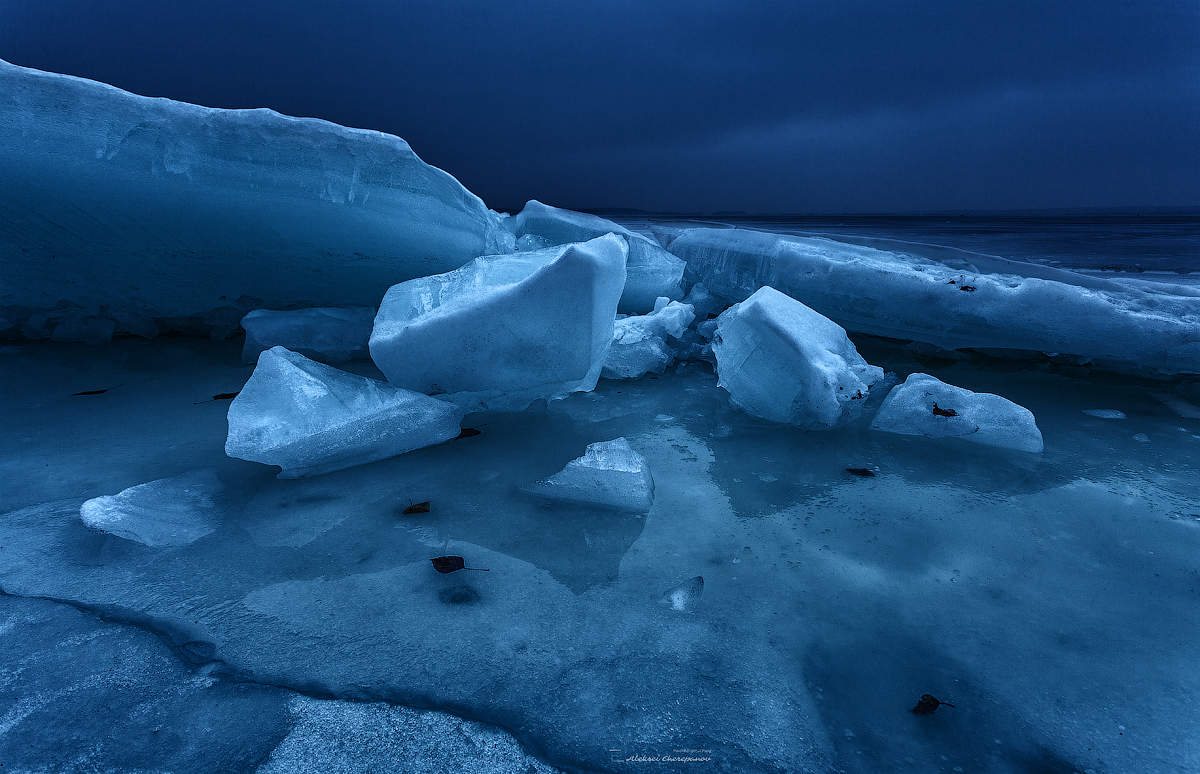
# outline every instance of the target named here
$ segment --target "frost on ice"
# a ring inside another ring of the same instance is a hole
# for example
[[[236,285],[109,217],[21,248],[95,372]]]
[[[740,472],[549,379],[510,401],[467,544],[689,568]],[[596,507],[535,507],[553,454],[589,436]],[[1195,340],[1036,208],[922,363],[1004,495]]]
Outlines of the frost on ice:
[[[646,237],[632,232],[616,223],[598,216],[549,206],[532,199],[512,220],[510,224],[517,238],[534,246],[555,245],[583,241],[609,233],[617,234],[626,240],[629,247],[626,282],[618,311],[631,314],[641,314],[650,310],[659,296],[677,299],[682,295],[680,284],[684,271],[684,262]]]
[[[117,494],[93,498],[83,503],[80,509],[80,518],[89,527],[155,548],[187,545],[213,532],[217,507],[214,498],[220,493],[221,483],[213,471],[201,470],[153,481],[128,488]]]
[[[1032,413],[1027,409],[1000,396],[987,393],[977,393],[945,383],[927,374],[915,373],[888,394],[871,425],[873,429],[894,433],[935,438],[952,437],[983,444],[1031,452],[1042,452],[1043,440]]]
[[[314,308],[282,311],[260,309],[252,311],[242,318],[241,325],[246,334],[242,355],[243,362],[254,363],[261,352],[276,346],[281,346],[310,358],[329,363],[342,362],[369,357],[368,344],[376,311],[375,307]]]
[[[669,244],[670,250],[687,261],[688,279],[731,301],[741,301],[762,286],[773,286],[852,331],[930,343],[946,349],[981,348],[1031,351],[1075,356],[1122,370],[1200,374],[1200,299],[1192,288],[1161,283],[1143,283],[1087,277],[1072,272],[974,255],[954,266],[910,253],[878,249],[824,238],[788,236],[747,230],[698,228],[684,231]]]
[[[745,412],[767,419],[811,429],[827,429],[857,417],[871,387],[885,376],[882,369],[866,363],[840,326],[772,287],[763,287],[745,300],[720,315],[712,349],[716,357],[719,385],[729,392],[731,402]]]
[[[589,444],[584,455],[568,463],[562,470],[546,479],[526,488],[528,492],[551,500],[639,513],[649,511],[653,501],[654,484],[646,459],[632,448],[623,436],[609,441]]]
[[[594,389],[612,340],[614,319],[625,276],[626,244],[620,237],[608,235],[585,242],[521,253],[481,257],[452,272],[403,282],[388,290],[378,311],[370,341],[371,358],[393,384],[430,394],[451,393],[464,403],[502,410],[520,410],[536,399],[561,397],[571,392]]]
[[[691,306],[661,297],[654,303],[654,309],[650,314],[625,317],[615,321],[613,340],[604,365],[602,376],[609,379],[638,378],[649,372],[662,373],[676,358],[675,345],[691,324],[694,314]]]
[[[226,452],[229,456],[282,467],[281,479],[314,475],[375,461],[454,438],[459,434],[462,411],[454,404],[320,364],[279,346],[262,353],[253,374],[229,407]]]
[[[510,250],[513,239],[494,213],[450,175],[422,162],[403,139],[376,131],[351,129],[316,119],[286,117],[269,110],[223,110],[136,95],[92,81],[0,63],[0,253],[5,259],[5,278],[0,290],[0,315],[29,338],[68,337],[92,340],[104,332],[96,317],[123,333],[154,335],[158,327],[207,331],[256,307],[374,304],[387,287],[399,280],[450,269],[483,253]]]

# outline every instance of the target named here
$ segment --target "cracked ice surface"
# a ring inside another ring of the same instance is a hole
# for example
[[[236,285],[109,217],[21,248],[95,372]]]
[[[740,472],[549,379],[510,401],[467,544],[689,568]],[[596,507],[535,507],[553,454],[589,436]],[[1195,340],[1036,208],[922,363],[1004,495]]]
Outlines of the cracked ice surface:
[[[187,699],[196,672],[166,670],[158,695],[178,691],[185,700],[148,706],[172,721],[157,735],[135,715],[114,768],[135,768],[164,732],[175,735],[173,768],[186,770],[189,732],[216,726],[223,757],[192,768],[230,769],[247,760],[282,766],[307,750],[302,737],[341,711],[274,694],[253,700],[253,685],[331,699],[360,713],[339,727],[363,733],[364,749],[407,714],[378,701],[444,711],[511,732],[537,764],[616,771],[663,771],[659,763],[613,763],[613,758],[701,748],[731,771],[886,771],[895,769],[1006,772],[1065,770],[1190,772],[1200,767],[1200,742],[1181,732],[1200,698],[1194,588],[1200,536],[1194,495],[1200,426],[1172,410],[1141,382],[1070,375],[1024,364],[933,361],[882,341],[854,340],[866,359],[907,374],[921,371],[974,392],[1001,394],[1034,412],[1046,442],[1043,455],[870,431],[867,418],[832,431],[806,432],[753,418],[731,407],[707,366],[690,363],[655,378],[614,382],[521,415],[477,414],[465,420],[482,434],[312,479],[279,480],[263,467],[222,457],[226,404],[194,401],[238,388],[250,374],[235,345],[180,341],[120,342],[104,353],[72,345],[23,345],[6,352],[0,420],[6,447],[23,450],[0,461],[0,587],[10,594],[47,597],[156,632],[182,663],[203,671],[214,697],[250,696],[230,721]],[[83,500],[209,465],[223,490],[212,532],[187,545],[160,550],[88,529],[77,517]],[[519,490],[560,470],[589,444],[621,436],[645,458],[655,481],[654,503],[644,516],[547,508]],[[52,700],[64,672],[79,676],[77,695],[89,696],[104,660],[85,649],[60,656],[61,669],[4,671],[4,759],[57,769],[50,742],[18,759],[30,739],[42,740],[65,699]],[[0,611],[1,644],[20,655],[42,631]],[[72,733],[111,740],[108,712],[71,715]],[[62,614],[62,639],[98,637],[94,616]],[[487,572],[436,574],[427,558],[456,553]],[[906,711],[926,691],[958,706],[925,719]],[[1119,408],[1128,419],[1105,423],[1081,412],[1099,406]],[[452,737],[455,719],[429,719],[431,734]],[[402,515],[405,504],[426,500],[429,514]],[[875,479],[847,475],[850,466],[876,468]],[[84,398],[70,393],[107,385],[108,393]],[[487,762],[488,735],[472,749]]]

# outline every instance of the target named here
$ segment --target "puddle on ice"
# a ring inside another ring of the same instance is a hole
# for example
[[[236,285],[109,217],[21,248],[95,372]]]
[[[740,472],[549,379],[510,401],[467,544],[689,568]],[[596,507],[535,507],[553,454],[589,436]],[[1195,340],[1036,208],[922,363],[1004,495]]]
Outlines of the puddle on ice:
[[[259,714],[257,742],[226,738],[231,764],[254,759],[284,771],[329,718],[369,735],[419,722],[449,735],[460,721],[364,701],[444,710],[509,731],[521,746],[485,726],[468,727],[477,748],[511,750],[513,764],[634,772],[672,770],[645,759],[701,750],[718,771],[1193,771],[1200,768],[1200,741],[1182,725],[1200,698],[1198,585],[1200,425],[1155,397],[1163,385],[1059,372],[1016,362],[930,360],[881,340],[856,341],[868,360],[900,373],[923,371],[970,390],[999,393],[1034,412],[1046,444],[1042,455],[870,431],[869,418],[837,431],[807,432],[758,420],[733,409],[706,365],[690,364],[639,381],[601,381],[598,390],[520,414],[474,414],[462,423],[482,432],[377,463],[307,479],[276,480],[274,469],[224,457],[226,403],[194,401],[239,388],[249,374],[236,345],[162,339],[96,348],[27,344],[5,355],[4,456],[0,463],[0,586],[9,594],[52,598],[157,632],[191,670],[207,663],[219,692],[250,683],[300,691],[313,699],[241,694],[239,713]],[[78,517],[82,501],[202,468],[214,470],[223,491],[206,522],[213,530],[188,544],[156,548],[88,528]],[[654,480],[654,507],[642,515],[532,498],[521,488],[554,475],[592,443],[623,437],[646,459]],[[40,650],[27,658],[22,690],[52,699],[62,668]],[[101,625],[91,615],[53,613],[56,637],[82,636]],[[436,573],[428,559],[454,554],[489,572]],[[46,704],[77,725],[108,722],[86,708]],[[956,705],[923,717],[908,711],[925,692]],[[16,725],[46,720],[11,704],[5,716]],[[1126,420],[1105,422],[1083,412],[1100,406],[1122,411]],[[129,752],[101,763],[125,769],[142,761]],[[112,389],[85,400],[71,394],[98,384]],[[20,749],[9,746],[4,761],[21,765]],[[429,513],[402,513],[425,500]]]

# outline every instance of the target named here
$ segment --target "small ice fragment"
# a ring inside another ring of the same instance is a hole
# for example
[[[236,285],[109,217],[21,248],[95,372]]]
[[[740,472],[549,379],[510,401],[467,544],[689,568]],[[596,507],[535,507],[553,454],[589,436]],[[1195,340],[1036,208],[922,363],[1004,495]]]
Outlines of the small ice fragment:
[[[681,612],[691,611],[697,604],[704,589],[704,580],[702,576],[696,576],[668,591],[660,598],[660,603],[668,606],[673,610]]]
[[[653,502],[654,482],[645,458],[632,449],[625,438],[620,437],[610,441],[593,443],[588,446],[584,455],[568,463],[562,470],[546,479],[525,488],[527,492],[552,500],[641,513],[649,510]]]
[[[318,307],[313,308],[283,311],[261,309],[252,311],[242,318],[241,325],[246,334],[242,355],[243,362],[254,363],[261,352],[276,346],[281,346],[310,358],[331,364],[368,357],[368,343],[376,311],[373,307]]]
[[[692,307],[660,296],[655,303],[654,310],[649,314],[625,317],[617,320],[614,325],[613,340],[605,361],[602,376],[607,379],[638,378],[650,372],[661,373],[677,358],[676,345],[689,326],[694,316]]]
[[[1144,433],[1138,433],[1132,436],[1133,440],[1143,443],[1150,443],[1150,438]]]
[[[320,364],[279,346],[262,353],[252,376],[228,408],[229,429],[225,450],[229,456],[282,467],[281,479],[314,475],[383,459],[459,436],[462,410],[454,404]]]
[[[914,373],[902,384],[891,390],[871,425],[873,429],[894,433],[935,438],[954,437],[978,443],[1030,452],[1042,452],[1043,440],[1032,412],[1000,396],[987,393],[977,393],[945,383],[927,374]]]
[[[532,252],[481,257],[452,272],[411,280],[391,287],[382,301],[370,339],[370,356],[392,384],[429,394],[452,393],[465,404],[499,410],[519,410],[539,399],[551,399],[594,388],[612,341],[616,308],[625,279],[626,244],[619,237],[607,235],[589,241]]]
[[[1120,420],[1126,418],[1126,414],[1121,411],[1113,409],[1085,409],[1081,412],[1092,417],[1111,420]]]
[[[762,287],[749,298],[722,313],[712,347],[716,356],[719,385],[729,392],[732,403],[748,413],[774,421],[815,429],[827,429],[857,417],[871,387],[885,377],[882,369],[866,363],[840,326],[795,300],[770,287]]]
[[[212,470],[199,470],[153,481],[128,488],[117,494],[93,498],[83,503],[80,510],[80,518],[89,527],[155,548],[187,545],[215,531],[215,496],[221,491],[221,483]]]

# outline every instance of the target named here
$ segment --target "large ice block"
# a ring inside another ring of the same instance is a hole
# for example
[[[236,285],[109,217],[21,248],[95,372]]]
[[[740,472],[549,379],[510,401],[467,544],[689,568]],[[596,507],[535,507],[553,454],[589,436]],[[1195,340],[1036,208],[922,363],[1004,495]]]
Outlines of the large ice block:
[[[646,315],[631,316],[615,320],[613,341],[606,358],[602,376],[609,379],[638,378],[652,371],[660,374],[676,357],[675,346],[691,324],[694,314],[691,306],[661,297],[655,303],[653,312]]]
[[[243,317],[241,323],[246,335],[242,353],[243,362],[255,363],[260,353],[275,346],[281,346],[310,358],[330,363],[340,362],[369,357],[368,344],[376,309],[372,307],[348,307],[314,308],[283,311],[261,309],[252,311]]]
[[[113,321],[117,332],[142,333],[157,319],[164,328],[213,327],[213,310],[227,309],[234,320],[255,307],[375,304],[387,287],[399,280],[451,269],[481,254],[511,249],[513,238],[481,201],[445,172],[423,163],[403,139],[376,131],[352,129],[316,119],[288,117],[269,110],[225,110],[136,95],[90,80],[48,73],[0,62],[0,262],[4,267],[0,313],[29,337],[49,337],[54,330],[73,331],[74,321],[98,317]]]
[[[558,208],[532,200],[508,223],[516,237],[537,239],[547,245],[556,245],[587,240],[608,233],[613,233],[625,238],[629,246],[626,281],[618,311],[631,314],[647,313],[661,295],[674,300],[682,297],[681,281],[685,263],[646,237],[635,233],[612,221],[595,215]]]
[[[1186,286],[1089,277],[1063,270],[967,253],[955,260],[933,258],[897,248],[887,250],[823,238],[789,236],[748,230],[699,228],[684,231],[670,243],[670,250],[687,261],[687,278],[732,301],[742,300],[762,286],[773,286],[853,331],[930,343],[946,349],[973,348],[1021,350],[1077,356],[1119,370],[1200,374],[1200,291]]]
[[[89,499],[80,507],[80,517],[89,527],[155,548],[184,546],[213,532],[216,528],[215,519],[218,511],[215,499],[222,487],[215,473],[209,470],[199,470],[130,487],[116,494]]]
[[[721,313],[712,347],[716,357],[719,385],[729,392],[732,404],[752,414],[774,421],[812,429],[828,429],[856,417],[872,385],[884,378],[883,369],[867,364],[839,325],[772,287],[763,287],[744,301]]]
[[[459,434],[462,410],[453,404],[318,363],[279,346],[263,352],[251,377],[229,407],[226,452],[229,456],[282,467],[281,479],[319,474],[383,459],[454,438]]]
[[[623,436],[609,441],[589,444],[583,456],[571,461],[559,472],[526,488],[528,492],[552,500],[631,512],[644,512],[649,510],[653,502],[654,482],[645,458],[634,450]]]
[[[1032,413],[1027,409],[1000,396],[988,393],[977,393],[945,383],[928,374],[914,373],[903,383],[890,391],[871,425],[873,429],[894,433],[935,438],[952,437],[983,444],[1032,452],[1042,452],[1043,440]]]
[[[464,403],[496,409],[520,409],[539,398],[553,399],[574,391],[594,389],[612,340],[614,316],[625,278],[626,242],[616,235],[606,235],[586,242],[521,253],[481,257],[453,272],[412,280],[390,288],[382,301],[370,340],[371,358],[393,384],[428,394],[455,393]]]

